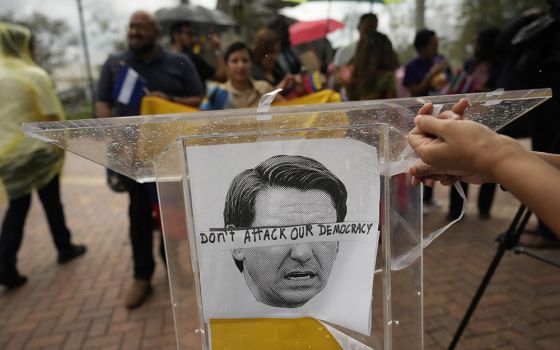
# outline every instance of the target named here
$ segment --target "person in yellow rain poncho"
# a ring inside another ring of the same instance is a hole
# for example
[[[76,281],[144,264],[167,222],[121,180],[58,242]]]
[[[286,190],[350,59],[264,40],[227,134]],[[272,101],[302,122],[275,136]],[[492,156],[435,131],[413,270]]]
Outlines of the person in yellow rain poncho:
[[[64,263],[86,252],[85,246],[71,244],[70,230],[66,227],[59,189],[59,175],[63,162],[63,154],[61,150],[47,143],[25,137],[21,130],[22,122],[37,122],[64,119],[64,112],[55,94],[48,74],[33,62],[32,53],[33,44],[30,31],[22,26],[0,22],[0,186],[3,193],[7,194],[9,205],[2,223],[0,238],[0,284],[8,288],[19,287],[26,282],[27,278],[19,274],[16,268],[17,253],[22,242],[24,222],[31,203],[31,192],[37,190],[47,216],[51,233],[58,252],[58,263]]]

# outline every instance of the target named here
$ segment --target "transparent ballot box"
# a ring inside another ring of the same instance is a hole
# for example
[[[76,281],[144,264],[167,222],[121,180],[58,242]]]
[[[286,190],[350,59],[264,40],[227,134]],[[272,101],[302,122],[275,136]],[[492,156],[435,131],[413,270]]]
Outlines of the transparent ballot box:
[[[464,118],[478,121],[496,130],[542,103],[552,95],[549,89],[342,103],[261,109],[249,109],[27,124],[23,128],[26,134],[52,143],[141,182],[157,182],[178,347],[182,349],[410,349],[423,349],[422,228],[422,187],[412,187],[407,170],[418,158],[407,144],[406,135],[414,126],[414,117],[424,102],[433,102],[438,111],[449,110],[462,96],[470,100]]]

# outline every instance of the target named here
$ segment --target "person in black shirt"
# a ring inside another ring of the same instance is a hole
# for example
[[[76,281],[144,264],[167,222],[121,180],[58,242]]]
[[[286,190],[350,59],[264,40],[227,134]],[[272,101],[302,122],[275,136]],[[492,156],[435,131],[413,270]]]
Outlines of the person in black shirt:
[[[196,42],[195,39],[195,34],[189,22],[181,21],[173,24],[170,29],[171,50],[175,52],[187,55],[193,63],[199,75],[200,79],[203,83],[208,80],[211,80],[219,82],[224,82],[227,80],[225,63],[224,63],[220,49],[220,42],[218,34],[209,34],[208,39],[210,44],[215,58],[216,68],[207,63],[202,57],[194,53],[193,48]]]

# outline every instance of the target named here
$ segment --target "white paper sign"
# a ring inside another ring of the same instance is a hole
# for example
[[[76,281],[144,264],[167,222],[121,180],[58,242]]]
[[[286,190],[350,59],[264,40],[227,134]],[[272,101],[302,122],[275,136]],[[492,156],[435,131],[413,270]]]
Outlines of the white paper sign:
[[[348,328],[366,335],[371,334],[372,291],[379,232],[380,178],[376,148],[359,141],[343,139],[316,139],[186,147],[195,233],[195,237],[200,275],[203,313],[205,321],[216,318],[290,318],[308,316]]]

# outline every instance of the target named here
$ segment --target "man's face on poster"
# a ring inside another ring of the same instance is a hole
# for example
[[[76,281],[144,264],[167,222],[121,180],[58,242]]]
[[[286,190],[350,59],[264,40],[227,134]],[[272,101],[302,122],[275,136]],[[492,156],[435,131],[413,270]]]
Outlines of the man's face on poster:
[[[243,262],[243,274],[250,289],[258,301],[271,306],[289,308],[301,307],[326,287],[338,250],[338,242],[310,242],[294,244],[263,247],[233,249],[232,254],[235,259]],[[295,188],[279,187],[270,187],[258,193],[255,202],[255,216],[252,227],[292,226],[313,223],[333,223],[337,221],[337,213],[330,195],[324,191],[318,190],[311,190],[303,191]]]

